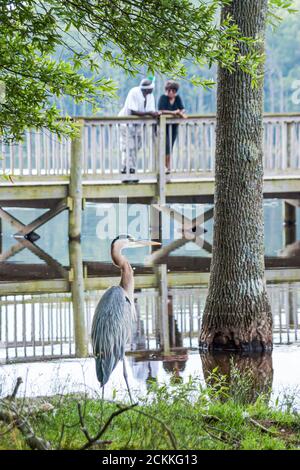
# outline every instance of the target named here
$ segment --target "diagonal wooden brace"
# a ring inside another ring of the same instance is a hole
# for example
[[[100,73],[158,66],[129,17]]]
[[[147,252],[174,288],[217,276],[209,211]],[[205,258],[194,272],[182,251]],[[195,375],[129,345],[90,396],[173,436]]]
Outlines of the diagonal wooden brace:
[[[15,217],[10,214],[2,208],[0,206],[0,217],[4,220],[5,220],[15,229],[19,231],[23,230],[26,226],[19,220]],[[36,240],[41,237],[37,234],[32,231],[32,235],[35,240]]]
[[[0,254],[0,262],[3,262],[14,256],[14,255],[27,248],[29,250],[40,259],[50,266],[57,270],[60,275],[65,279],[69,279],[69,271],[57,261],[39,247],[29,240],[22,238],[24,239],[18,239],[18,242],[14,245],[8,250],[4,253]]]
[[[63,199],[56,204],[56,206],[50,209],[30,223],[26,225],[19,220],[15,217],[0,207],[0,217],[5,220],[14,228],[18,230],[13,237],[17,238],[25,238],[31,241],[35,241],[41,237],[34,231],[46,223],[64,210],[69,207],[67,199]]]
[[[4,262],[6,261],[24,249],[25,247],[18,243],[18,242],[12,246],[6,251],[0,254],[0,262]]]
[[[64,210],[68,208],[67,201],[64,199],[60,201],[55,206],[37,218],[29,224],[25,226],[25,225],[14,235],[16,239],[17,238],[25,237],[30,235],[30,239],[33,240],[32,236],[34,233],[34,231],[49,221]]]
[[[211,254],[212,248],[211,244],[204,240],[200,235],[201,235],[207,231],[198,225],[201,224],[213,217],[213,208],[201,214],[192,220],[188,219],[182,214],[166,206],[158,204],[154,204],[153,207],[160,211],[165,213],[179,222],[182,226],[181,230],[183,238],[174,240],[167,245],[157,250],[149,256],[148,260],[149,264],[153,264],[158,263],[161,259],[166,257],[173,251],[183,246],[187,243],[191,241],[195,242],[200,247]]]
[[[191,220],[181,213],[164,205],[158,204],[153,204],[153,207],[159,211],[164,213],[168,215],[181,224],[181,228],[179,230],[183,235],[186,239],[193,240],[197,236],[198,236],[206,232],[206,231],[201,225],[213,217],[213,208],[203,213]]]

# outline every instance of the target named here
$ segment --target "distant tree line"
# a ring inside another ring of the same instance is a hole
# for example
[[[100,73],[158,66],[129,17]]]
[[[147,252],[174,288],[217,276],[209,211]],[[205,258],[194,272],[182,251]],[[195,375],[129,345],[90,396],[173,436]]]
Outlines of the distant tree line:
[[[275,26],[269,25],[267,30],[266,45],[266,58],[264,96],[264,108],[266,112],[296,112],[300,110],[300,50],[297,44],[299,43],[300,0],[294,0],[293,5],[299,11],[291,15],[286,12],[282,14],[284,20]],[[116,114],[121,108],[129,89],[137,84],[142,76],[147,75],[145,68],[141,68],[140,74],[135,76],[129,75],[121,68],[113,67],[107,62],[103,61],[100,74],[112,79],[117,83],[118,89],[116,98],[102,99],[100,115]],[[205,113],[216,112],[216,86],[209,88],[197,87],[187,80],[180,80],[180,93],[184,100],[184,104],[189,113]],[[70,97],[63,96],[55,102],[61,109],[63,114],[78,115],[92,115],[92,107],[88,102],[76,104]],[[214,64],[210,69],[206,66],[201,68],[196,64],[190,63],[186,65],[189,76],[200,75],[208,79],[216,80],[216,67]],[[166,76],[156,73],[156,100],[164,91],[164,81],[168,78],[174,78],[170,75]],[[82,71],[86,75],[90,75]]]

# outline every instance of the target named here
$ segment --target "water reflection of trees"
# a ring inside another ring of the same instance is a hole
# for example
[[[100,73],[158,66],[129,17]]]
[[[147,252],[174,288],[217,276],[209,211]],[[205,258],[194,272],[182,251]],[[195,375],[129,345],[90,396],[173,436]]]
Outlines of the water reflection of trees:
[[[266,401],[269,401],[272,387],[273,377],[272,354],[258,354],[249,356],[234,354],[200,354],[202,364],[204,377],[207,384],[211,384],[217,386],[222,383],[226,385],[228,396],[236,401],[246,403],[251,403],[255,402],[257,398],[263,394]],[[220,382],[220,376],[224,377]]]

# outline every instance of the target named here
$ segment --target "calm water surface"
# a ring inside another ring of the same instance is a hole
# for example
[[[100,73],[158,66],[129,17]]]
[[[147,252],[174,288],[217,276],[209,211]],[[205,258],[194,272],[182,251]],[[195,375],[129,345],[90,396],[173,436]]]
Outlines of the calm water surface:
[[[52,270],[56,263],[69,268],[69,249],[67,239],[67,213],[63,213],[37,231],[41,237],[36,243],[42,252],[50,255],[48,259],[26,248],[21,250],[1,264],[0,335],[0,396],[4,396],[11,392],[16,377],[21,376],[24,381],[19,393],[33,396],[82,391],[99,392],[93,357],[81,357],[85,335],[89,335],[94,310],[103,290],[90,290],[84,293],[85,308],[84,317],[85,331],[76,329],[76,301],[69,292],[56,292],[45,287],[38,292],[22,290],[22,279],[37,279],[44,274],[47,281],[47,269],[42,275],[39,267],[47,262]],[[170,286],[164,277],[164,289],[142,287],[136,291],[136,304],[138,315],[126,358],[130,385],[136,396],[145,394],[151,381],[171,383],[175,380],[187,380],[191,375],[203,380],[216,365],[224,372],[229,373],[228,364],[222,357],[209,358],[200,356],[197,348],[199,331],[207,290],[203,279],[199,285],[188,286],[179,275],[177,284],[175,272]],[[272,386],[274,396],[285,390],[292,390],[296,395],[300,380],[300,248],[297,242],[286,251],[282,226],[282,204],[277,201],[265,201],[265,255],[276,259],[285,256],[293,264],[267,273],[269,277],[268,288],[274,320],[274,350],[272,356],[237,360],[237,365],[243,373],[245,364],[257,374],[258,389],[267,383]],[[119,222],[120,214],[115,206],[89,204],[84,213],[82,248],[82,260],[89,266],[105,263],[110,267],[110,244],[115,235],[111,229]],[[149,238],[148,210],[147,206],[134,206],[129,214],[122,232],[132,233],[143,238]],[[191,242],[170,255],[182,259],[188,271],[196,258],[210,258],[209,254]],[[120,362],[105,389],[106,396],[112,396],[113,390],[117,390],[118,398],[126,396]],[[6,252],[18,242],[12,237],[13,231],[7,224],[2,223],[2,254]],[[131,262],[142,266],[149,251],[141,249],[127,251]],[[15,209],[12,213],[22,221],[29,222],[43,211]],[[174,223],[165,223],[164,244],[178,236],[178,226]],[[191,218],[203,211],[203,206],[177,206],[177,208]],[[167,295],[167,311],[161,312],[161,290]],[[205,239],[210,243],[212,239],[212,222],[205,226],[206,230]],[[163,327],[162,315],[167,315],[168,323]],[[300,239],[299,222],[296,229],[297,240]],[[96,285],[99,280],[95,269],[94,276]],[[16,285],[19,293],[13,292],[12,285]],[[203,272],[207,271],[207,265],[203,263]],[[118,283],[117,279],[112,279],[110,283]],[[146,274],[153,274],[149,267]],[[298,222],[300,213],[297,209]]]

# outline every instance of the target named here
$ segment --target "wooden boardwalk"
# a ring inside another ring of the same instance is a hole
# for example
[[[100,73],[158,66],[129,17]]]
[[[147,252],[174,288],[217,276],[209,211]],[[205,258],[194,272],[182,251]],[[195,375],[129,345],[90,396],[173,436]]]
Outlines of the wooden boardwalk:
[[[185,120],[162,117],[159,121],[148,119],[112,117],[78,119],[82,126],[79,157],[79,162],[72,154],[72,142],[66,138],[59,141],[57,137],[45,131],[31,131],[26,134],[24,143],[15,145],[2,145],[1,152],[0,175],[10,175],[12,182],[1,179],[0,188],[0,200],[4,202],[41,201],[62,199],[69,196],[69,187],[75,165],[80,163],[84,198],[88,200],[117,199],[121,193],[135,200],[143,199],[148,201],[157,196],[165,197],[169,200],[176,197],[212,198],[214,189],[215,118],[212,114],[204,116],[191,116]],[[300,163],[300,114],[283,114],[273,115],[265,114],[264,119],[264,147],[265,195],[292,193],[299,193]],[[120,140],[120,130],[122,126],[129,130],[135,125],[139,130],[140,142],[137,146],[137,169],[139,184],[128,185],[121,182],[127,177],[120,174],[122,166],[122,146]],[[178,124],[178,137],[173,150],[171,176],[165,179],[164,161],[166,134],[166,123],[171,124]]]
[[[191,116],[187,119],[172,119],[162,116],[159,120],[128,117],[77,118],[81,127],[80,137],[72,141],[64,138],[61,140],[47,131],[28,131],[23,143],[15,145],[2,145],[0,168],[0,217],[6,219],[16,228],[16,234],[23,236],[32,235],[37,228],[64,210],[69,210],[70,227],[69,236],[76,238],[80,232],[80,214],[85,201],[143,203],[150,204],[157,203],[161,205],[174,202],[191,203],[213,203],[214,192],[215,115],[205,115],[203,116]],[[265,114],[264,119],[264,198],[284,198],[297,207],[300,199],[300,114]],[[133,128],[137,130],[137,175],[121,175],[122,157],[128,162],[128,147],[122,149],[121,130],[129,135]],[[12,217],[6,209],[10,207],[25,207],[48,208],[48,212],[26,226]],[[178,124],[178,136],[173,149],[171,175],[165,175],[166,124]],[[289,219],[293,219],[295,215],[290,207]],[[131,181],[138,178],[138,184]],[[131,184],[123,182],[130,179]]]

